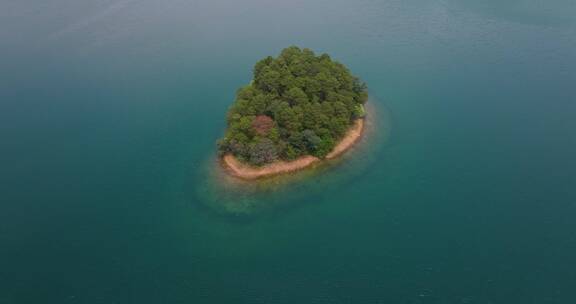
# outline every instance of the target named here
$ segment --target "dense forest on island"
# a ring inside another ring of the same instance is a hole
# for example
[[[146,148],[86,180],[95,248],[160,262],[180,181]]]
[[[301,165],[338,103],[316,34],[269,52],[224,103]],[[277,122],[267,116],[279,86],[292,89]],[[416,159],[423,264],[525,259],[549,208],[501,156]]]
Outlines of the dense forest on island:
[[[292,160],[304,155],[311,155],[321,158],[325,157],[345,134],[355,120],[365,115],[363,105],[368,99],[367,86],[356,77],[342,64],[333,60],[328,54],[317,55],[309,49],[292,46],[283,50],[277,58],[267,57],[256,63],[253,70],[253,79],[250,84],[237,90],[236,99],[227,114],[227,128],[224,138],[219,141],[219,150],[221,154],[231,153],[240,160],[251,165],[260,166],[278,160]]]

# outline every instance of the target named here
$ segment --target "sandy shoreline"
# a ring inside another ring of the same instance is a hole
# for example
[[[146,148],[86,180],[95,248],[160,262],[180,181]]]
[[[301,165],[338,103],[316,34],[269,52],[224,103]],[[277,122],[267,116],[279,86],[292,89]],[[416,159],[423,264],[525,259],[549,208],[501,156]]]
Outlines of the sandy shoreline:
[[[304,156],[292,161],[278,161],[262,167],[253,167],[241,162],[231,154],[227,154],[222,158],[222,162],[228,173],[239,178],[250,180],[302,170],[322,160],[313,156]],[[332,159],[339,156],[351,148],[362,136],[364,129],[365,119],[358,119],[344,137],[326,157],[326,159]]]

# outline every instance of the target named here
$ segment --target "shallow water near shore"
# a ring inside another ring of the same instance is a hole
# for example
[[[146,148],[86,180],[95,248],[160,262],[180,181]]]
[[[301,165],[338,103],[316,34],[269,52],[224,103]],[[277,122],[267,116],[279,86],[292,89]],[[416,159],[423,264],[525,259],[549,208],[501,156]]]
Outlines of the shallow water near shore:
[[[538,1],[534,0],[354,0],[233,1],[229,0],[29,0],[0,2],[0,304],[55,303],[59,304],[148,303],[238,304],[353,303],[432,304],[575,304],[576,225],[576,9],[573,0]],[[377,127],[366,143],[336,163],[254,189],[249,186],[223,187],[215,170],[216,141],[224,133],[226,111],[239,87],[249,83],[254,62],[293,44],[328,53],[367,83],[378,114],[376,124],[390,122],[389,129]]]
[[[350,149],[334,159],[322,161],[302,170],[254,180],[244,180],[230,175],[219,161],[211,157],[206,163],[205,169],[199,172],[205,176],[199,179],[206,182],[198,184],[198,193],[203,198],[201,202],[220,212],[236,215],[251,216],[259,215],[263,212],[273,212],[282,207],[286,208],[307,198],[312,197],[330,189],[348,183],[354,178],[359,176],[370,166],[378,161],[377,154],[383,147],[390,135],[392,123],[392,117],[383,103],[371,98],[367,104],[368,114],[365,119],[362,137]]]

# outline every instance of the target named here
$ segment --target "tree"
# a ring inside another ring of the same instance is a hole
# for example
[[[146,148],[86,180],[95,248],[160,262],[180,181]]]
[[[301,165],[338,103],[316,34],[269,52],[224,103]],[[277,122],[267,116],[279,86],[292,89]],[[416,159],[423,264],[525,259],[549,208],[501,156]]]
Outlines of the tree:
[[[259,115],[257,116],[256,116],[252,123],[252,126],[257,135],[264,136],[266,136],[274,126],[274,121],[269,116],[263,115]]]
[[[250,146],[249,153],[249,162],[257,166],[269,163],[277,159],[277,152],[275,144],[269,139],[264,138],[259,140]]]

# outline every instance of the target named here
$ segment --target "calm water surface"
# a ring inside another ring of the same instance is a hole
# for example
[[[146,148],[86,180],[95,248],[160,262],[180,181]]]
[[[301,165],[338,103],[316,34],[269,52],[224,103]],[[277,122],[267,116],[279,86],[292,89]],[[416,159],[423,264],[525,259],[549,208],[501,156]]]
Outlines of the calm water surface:
[[[569,0],[456,1],[452,0],[266,1],[104,0],[2,1],[0,7],[0,304],[41,303],[470,303],[576,303],[576,2]],[[230,203],[239,192],[218,188],[211,170],[216,141],[225,128],[225,113],[237,88],[250,80],[253,62],[293,44],[329,53],[368,83],[373,101],[377,128],[356,156],[276,191],[239,193],[238,202],[264,207],[253,213],[227,212],[214,206],[222,201]]]

